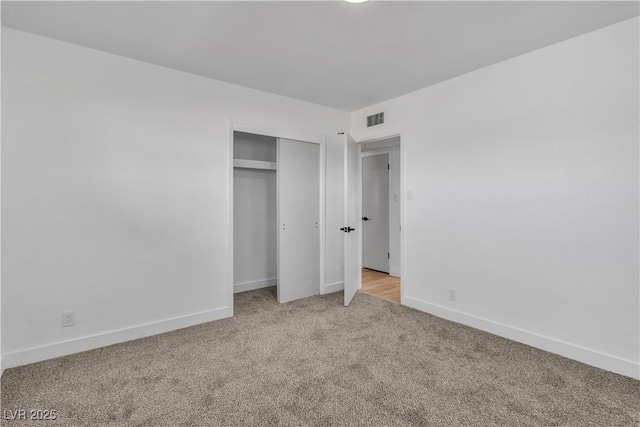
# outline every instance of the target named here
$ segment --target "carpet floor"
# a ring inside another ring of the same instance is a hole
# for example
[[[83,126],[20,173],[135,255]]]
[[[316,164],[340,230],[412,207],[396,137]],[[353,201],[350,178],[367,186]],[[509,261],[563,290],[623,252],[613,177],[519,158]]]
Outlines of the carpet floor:
[[[640,382],[630,379],[364,294],[358,294],[349,308],[342,307],[342,293],[313,297],[285,304],[276,303],[273,288],[237,294],[234,317],[181,330],[7,370],[2,378],[2,410],[7,411],[38,409],[58,410],[56,422],[2,420],[2,426],[219,426],[284,425],[397,426],[413,425],[430,426],[637,426],[640,421]]]

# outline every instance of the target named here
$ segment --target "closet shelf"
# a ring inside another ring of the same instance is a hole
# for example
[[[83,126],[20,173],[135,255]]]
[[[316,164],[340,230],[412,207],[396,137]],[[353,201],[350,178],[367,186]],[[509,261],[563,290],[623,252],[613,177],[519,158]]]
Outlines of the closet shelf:
[[[258,169],[265,170],[277,170],[277,163],[275,162],[259,161],[255,160],[241,159],[234,159],[234,168]]]

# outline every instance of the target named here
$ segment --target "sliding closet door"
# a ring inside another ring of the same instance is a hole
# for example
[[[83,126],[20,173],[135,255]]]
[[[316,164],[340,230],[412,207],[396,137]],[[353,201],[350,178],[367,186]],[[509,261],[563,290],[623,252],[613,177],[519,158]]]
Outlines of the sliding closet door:
[[[320,145],[285,139],[278,139],[278,158],[277,162],[279,235],[278,244],[278,302],[284,302],[319,294],[320,288],[320,240],[319,231],[320,209]]]

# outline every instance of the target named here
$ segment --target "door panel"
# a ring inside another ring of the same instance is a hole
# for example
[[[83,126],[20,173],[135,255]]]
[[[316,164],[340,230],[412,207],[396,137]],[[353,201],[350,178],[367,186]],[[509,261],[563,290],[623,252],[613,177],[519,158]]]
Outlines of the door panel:
[[[363,267],[389,273],[389,154],[379,154],[362,158],[362,207],[363,219],[362,223],[363,243]]]
[[[319,294],[320,288],[320,241],[319,230],[320,208],[320,145],[285,139],[278,139],[277,177],[278,185],[278,301],[284,302]]]
[[[344,233],[344,305],[348,306],[360,287],[361,285],[361,272],[360,263],[361,245],[360,236],[361,230],[360,193],[360,148],[356,141],[346,132],[344,146],[344,160],[345,170],[344,193],[345,197],[344,210],[344,226],[352,230]]]

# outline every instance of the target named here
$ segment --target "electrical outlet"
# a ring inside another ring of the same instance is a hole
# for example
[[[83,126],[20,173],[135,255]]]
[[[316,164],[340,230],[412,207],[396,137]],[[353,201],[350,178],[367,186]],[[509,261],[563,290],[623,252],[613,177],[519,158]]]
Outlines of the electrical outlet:
[[[75,322],[75,316],[73,311],[69,311],[65,312],[62,312],[62,327],[66,327],[73,326]]]
[[[454,289],[449,289],[449,300],[455,302],[457,298],[456,290]]]

